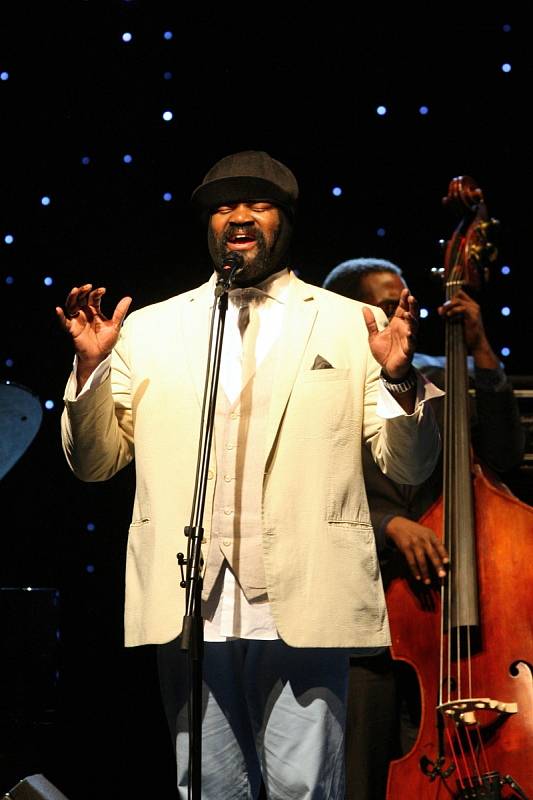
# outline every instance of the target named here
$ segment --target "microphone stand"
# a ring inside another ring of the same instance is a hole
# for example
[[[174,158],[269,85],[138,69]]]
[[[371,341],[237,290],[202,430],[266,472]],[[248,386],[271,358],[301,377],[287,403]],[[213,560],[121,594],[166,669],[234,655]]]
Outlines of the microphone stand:
[[[186,589],[186,608],[183,622],[180,648],[188,653],[188,719],[189,741],[188,800],[201,800],[202,669],[203,653],[203,620],[201,615],[202,567],[201,545],[204,531],[203,522],[209,461],[212,443],[225,320],[228,303],[228,294],[236,274],[243,266],[243,258],[240,253],[232,252],[227,255],[222,264],[221,276],[217,282],[215,290],[215,301],[210,323],[206,375],[201,415],[198,454],[190,524],[183,529],[188,540],[186,559],[183,553],[178,553],[177,558],[181,571],[181,587]],[[185,578],[182,566],[186,566]],[[215,332],[215,317],[217,321]]]

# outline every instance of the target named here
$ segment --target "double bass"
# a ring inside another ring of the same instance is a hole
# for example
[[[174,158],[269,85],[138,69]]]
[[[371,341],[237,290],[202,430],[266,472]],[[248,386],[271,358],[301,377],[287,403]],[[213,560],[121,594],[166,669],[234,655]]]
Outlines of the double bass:
[[[419,521],[443,538],[450,556],[449,576],[428,588],[405,576],[393,578],[387,590],[393,658],[406,662],[414,669],[420,689],[421,713],[417,740],[410,751],[390,764],[386,800],[462,800],[512,798],[533,800],[533,508],[520,501],[476,462],[471,451],[466,350],[463,325],[457,318],[446,321],[446,360],[442,496]],[[491,228],[481,189],[470,176],[452,179],[445,202],[461,212],[462,218],[446,246],[444,272],[447,300],[462,288],[477,288],[496,251],[489,240]]]

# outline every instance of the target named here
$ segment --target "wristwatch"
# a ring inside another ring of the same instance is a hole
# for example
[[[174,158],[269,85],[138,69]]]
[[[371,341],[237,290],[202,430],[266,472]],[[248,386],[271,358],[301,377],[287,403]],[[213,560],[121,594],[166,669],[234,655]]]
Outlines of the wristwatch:
[[[399,381],[392,379],[382,368],[380,378],[384,386],[393,394],[401,394],[409,391],[415,387],[417,383],[417,375],[412,366],[406,376],[401,380]]]

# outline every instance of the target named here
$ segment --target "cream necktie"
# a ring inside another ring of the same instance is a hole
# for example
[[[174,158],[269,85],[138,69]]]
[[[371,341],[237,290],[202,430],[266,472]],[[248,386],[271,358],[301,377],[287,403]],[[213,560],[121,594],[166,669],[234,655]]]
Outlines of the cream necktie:
[[[238,326],[241,337],[241,340],[244,340],[244,334],[248,326],[250,318],[250,310],[249,303],[247,302],[240,306],[238,314]]]
[[[243,388],[255,373],[256,369],[256,343],[259,326],[259,316],[257,307],[252,298],[251,302],[246,302],[239,308],[238,325],[242,341],[242,386]]]

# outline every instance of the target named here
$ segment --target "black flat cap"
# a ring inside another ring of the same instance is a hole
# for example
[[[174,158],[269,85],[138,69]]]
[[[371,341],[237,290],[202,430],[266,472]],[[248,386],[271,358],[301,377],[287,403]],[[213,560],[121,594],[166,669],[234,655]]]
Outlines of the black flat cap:
[[[269,201],[284,208],[291,217],[294,215],[298,193],[298,185],[295,176],[286,166],[263,151],[245,151],[224,157],[213,166],[205,176],[202,184],[195,189],[191,197],[192,204],[202,212],[210,212],[223,203],[229,203],[256,200]]]

